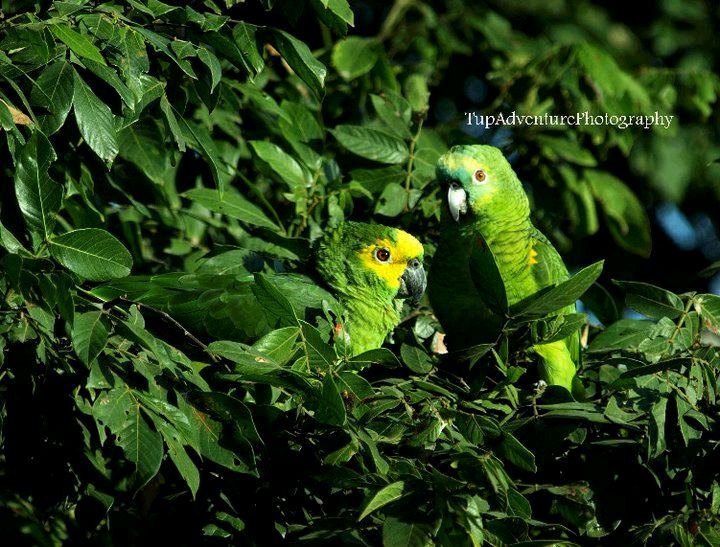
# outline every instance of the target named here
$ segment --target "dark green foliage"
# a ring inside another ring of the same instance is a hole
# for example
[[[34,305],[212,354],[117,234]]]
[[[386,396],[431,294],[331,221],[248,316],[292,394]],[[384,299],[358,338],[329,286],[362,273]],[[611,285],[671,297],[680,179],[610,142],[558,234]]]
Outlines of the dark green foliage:
[[[632,14],[626,5],[597,2],[517,2],[289,0],[1,1],[0,6],[0,346],[0,531],[2,545],[272,544],[461,545],[649,544],[716,545],[720,542],[720,483],[717,472],[720,299],[707,285],[718,272],[719,173],[717,11],[711,2],[667,0]],[[474,346],[462,355],[443,354],[441,330],[426,300],[407,316],[386,347],[349,358],[330,295],[315,283],[309,242],[346,218],[402,227],[425,243],[427,258],[435,252],[444,189],[434,181],[435,161],[451,145],[472,142],[500,145],[530,192],[534,223],[551,239],[576,277],[509,312],[498,340]],[[559,391],[539,385],[531,345],[563,338],[582,325],[589,345],[583,354],[584,402],[568,402]],[[464,127],[468,112],[489,114],[520,114],[675,115],[670,129],[596,126]],[[662,211],[677,205],[697,227],[694,242],[676,246],[662,224]],[[585,314],[551,315],[578,297],[603,325],[587,326]],[[168,292],[148,293],[148,285],[122,281],[128,273],[149,276]]]

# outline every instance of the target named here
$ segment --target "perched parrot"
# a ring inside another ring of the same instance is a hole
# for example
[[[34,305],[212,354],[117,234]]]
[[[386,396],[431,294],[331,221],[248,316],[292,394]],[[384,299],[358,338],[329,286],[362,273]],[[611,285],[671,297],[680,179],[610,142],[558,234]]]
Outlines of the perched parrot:
[[[542,289],[565,281],[569,276],[562,259],[551,243],[531,222],[529,201],[519,179],[499,149],[485,145],[454,146],[438,160],[436,170],[438,181],[448,185],[448,208],[443,211],[439,244],[430,270],[428,294],[434,311],[446,332],[449,349],[462,349],[476,344],[495,341],[502,327],[503,319],[501,310],[519,303]],[[577,396],[582,396],[582,385],[576,375],[576,366],[580,357],[580,333],[576,332],[566,339],[545,344],[537,344],[532,348],[540,359],[540,377],[549,384],[561,386]],[[575,313],[573,305],[560,310],[560,314]],[[498,278],[505,289],[498,289]]]
[[[287,298],[300,318],[310,310],[321,310],[324,303],[339,302],[347,322],[334,325],[334,335],[348,334],[352,356],[380,347],[387,336],[400,321],[403,299],[418,300],[425,290],[426,278],[423,263],[423,246],[416,238],[402,230],[375,224],[344,222],[334,229],[328,229],[317,245],[315,266],[320,278],[294,273],[268,273],[263,277]],[[150,276],[132,276],[103,285],[93,291],[96,296],[105,299],[124,298],[165,312],[191,332],[208,336],[250,343],[273,329],[275,322],[261,302],[263,295],[254,274],[238,265],[233,274],[221,273],[224,269],[203,267],[193,273],[173,273]],[[225,264],[222,260],[213,260],[215,264]]]

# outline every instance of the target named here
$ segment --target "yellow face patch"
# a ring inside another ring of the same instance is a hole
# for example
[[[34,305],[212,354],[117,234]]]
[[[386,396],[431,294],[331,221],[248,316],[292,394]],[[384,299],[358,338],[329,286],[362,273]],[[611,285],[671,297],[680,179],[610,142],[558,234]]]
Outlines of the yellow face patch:
[[[423,252],[422,244],[414,237],[402,230],[396,230],[397,241],[394,243],[386,239],[378,239],[375,243],[364,248],[360,251],[359,255],[364,265],[387,283],[391,289],[400,289],[400,279],[409,261],[415,258],[422,260]],[[391,253],[387,261],[380,260],[377,255],[378,249],[385,249]]]

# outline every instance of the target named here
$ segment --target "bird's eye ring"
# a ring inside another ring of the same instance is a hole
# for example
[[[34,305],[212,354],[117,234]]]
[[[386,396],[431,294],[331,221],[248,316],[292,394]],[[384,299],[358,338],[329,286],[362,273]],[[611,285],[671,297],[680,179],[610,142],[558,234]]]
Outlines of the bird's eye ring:
[[[385,248],[377,248],[375,251],[375,257],[378,261],[383,262],[387,262],[390,258],[391,254],[389,250]]]
[[[487,176],[486,172],[481,169],[477,169],[474,173],[473,177],[475,181],[475,182],[480,183],[482,184],[486,182]]]

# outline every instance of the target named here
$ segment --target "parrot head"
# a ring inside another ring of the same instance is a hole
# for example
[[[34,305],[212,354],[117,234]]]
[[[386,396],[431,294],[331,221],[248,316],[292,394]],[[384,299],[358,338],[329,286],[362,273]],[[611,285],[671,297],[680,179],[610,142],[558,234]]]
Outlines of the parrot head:
[[[424,249],[421,243],[413,236],[402,230],[381,225],[352,222],[344,222],[334,229],[328,231],[319,243],[317,255],[317,264],[320,275],[338,292],[347,296],[368,298],[379,297],[384,300],[396,298],[410,298],[417,301],[422,295],[426,287],[426,276],[423,264]]]
[[[526,199],[522,185],[512,168],[499,149],[488,145],[461,145],[453,147],[439,158],[436,168],[436,174],[439,181],[448,185],[448,207],[454,221],[460,221],[460,215],[470,211],[475,218],[492,220],[494,211],[498,209],[498,204],[508,204],[514,198],[520,196]]]

